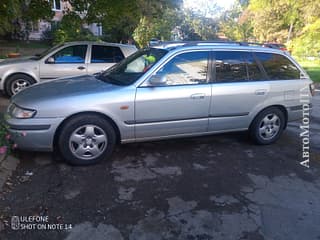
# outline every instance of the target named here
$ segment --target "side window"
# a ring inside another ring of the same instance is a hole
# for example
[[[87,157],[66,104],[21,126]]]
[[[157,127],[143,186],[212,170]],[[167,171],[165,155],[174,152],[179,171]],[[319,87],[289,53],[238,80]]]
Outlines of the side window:
[[[122,52],[119,47],[109,46],[94,45],[92,46],[91,59],[91,63],[115,63],[120,61],[125,58]]]
[[[52,56],[54,59],[56,64],[67,63],[84,63],[87,49],[87,45],[77,45],[73,46],[67,47],[59,51]]]
[[[255,54],[262,64],[270,80],[280,80],[299,79],[300,77],[300,72],[298,68],[287,58],[283,56],[278,54],[268,53],[255,53]]]
[[[246,60],[247,64],[248,77],[249,81],[256,81],[267,80],[265,76],[266,75],[262,73],[257,62],[251,53],[248,52],[246,55],[247,56]]]
[[[216,52],[215,53],[215,60],[216,78],[216,82],[235,82],[248,81],[247,69],[246,62],[246,52],[226,51],[218,51]]]
[[[184,53],[177,56],[170,60],[158,73],[166,76],[167,81],[166,85],[184,85],[199,84],[203,84],[207,83],[208,64],[208,60],[209,52],[190,52],[188,53]]]

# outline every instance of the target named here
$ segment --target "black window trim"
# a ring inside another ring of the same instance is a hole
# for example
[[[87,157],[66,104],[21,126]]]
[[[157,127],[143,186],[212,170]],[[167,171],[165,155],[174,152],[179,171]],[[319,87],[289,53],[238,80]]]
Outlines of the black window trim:
[[[298,67],[294,61],[293,61],[285,54],[274,52],[255,51],[254,52],[253,50],[253,55],[256,59],[257,63],[261,66],[261,69],[263,69],[263,73],[265,74],[266,78],[265,82],[266,81],[288,81],[297,80],[300,78],[294,79],[271,79],[264,68],[263,65],[260,60],[256,55],[256,53],[264,53],[277,55],[281,56],[285,58],[292,64],[296,67],[300,74],[301,77],[302,72],[300,68]]]
[[[89,49],[89,45],[87,44],[76,44],[74,45],[67,45],[64,47],[56,51],[48,57],[47,58],[45,61],[45,64],[54,64],[52,65],[58,64],[56,65],[65,64],[86,64],[87,62],[87,58]],[[66,63],[48,63],[48,59],[51,58],[53,58],[54,55],[64,49],[69,47],[73,47],[75,46],[86,46],[85,56],[84,58],[84,62],[80,63],[64,62]]]
[[[212,61],[211,59],[212,65],[212,70],[211,68],[212,74],[212,83],[217,84],[221,84],[234,83],[236,82],[217,82],[216,75],[216,63],[215,52],[222,52],[220,51],[227,52],[245,52],[251,54],[256,62],[258,66],[264,80],[249,80],[249,77],[247,81],[237,81],[237,83],[250,82],[254,82],[273,81],[281,81],[279,80],[272,80],[267,73],[260,60],[256,55],[256,53],[267,53],[272,54],[279,55],[285,58],[293,64],[301,74],[301,69],[290,59],[285,54],[270,52],[261,51],[247,50],[234,50],[218,49],[212,51]],[[297,79],[282,79],[285,81],[295,80]],[[247,68],[247,64],[246,62],[246,66]]]

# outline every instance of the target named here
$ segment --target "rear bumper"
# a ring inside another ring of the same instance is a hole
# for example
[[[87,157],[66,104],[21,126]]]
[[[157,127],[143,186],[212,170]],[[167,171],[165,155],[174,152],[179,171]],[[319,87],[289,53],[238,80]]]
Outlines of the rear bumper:
[[[39,151],[53,151],[54,137],[57,129],[59,125],[63,120],[63,118],[49,118],[19,119],[15,119],[11,118],[6,120],[6,121],[9,126],[9,131],[13,140],[17,144],[17,148],[22,150]]]

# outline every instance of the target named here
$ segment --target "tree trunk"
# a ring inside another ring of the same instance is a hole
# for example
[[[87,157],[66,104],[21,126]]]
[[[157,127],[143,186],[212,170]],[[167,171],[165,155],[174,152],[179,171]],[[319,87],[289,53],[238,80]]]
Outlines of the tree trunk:
[[[293,28],[293,20],[290,24],[288,35],[287,39],[287,43],[290,41]]]

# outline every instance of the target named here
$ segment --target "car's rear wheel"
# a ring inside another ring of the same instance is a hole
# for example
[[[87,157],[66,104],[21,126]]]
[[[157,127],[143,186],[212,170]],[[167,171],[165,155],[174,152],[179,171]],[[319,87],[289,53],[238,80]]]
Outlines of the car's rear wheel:
[[[271,107],[271,108],[266,109],[259,113],[254,120],[251,125],[250,130],[250,135],[253,140],[258,144],[269,144],[273,143],[278,140],[282,133],[284,129],[286,122],[285,116],[284,114],[279,108],[275,107]]]
[[[64,159],[68,162],[74,165],[87,165],[94,164],[109,157],[112,153],[116,142],[116,134],[114,128],[106,119],[94,114],[87,114],[85,115],[79,115],[72,118],[65,124],[61,130],[58,142],[60,151]]]
[[[31,77],[27,75],[23,74],[16,74],[11,76],[6,80],[5,87],[5,93],[10,97],[15,94],[29,86],[35,83],[35,80]]]

